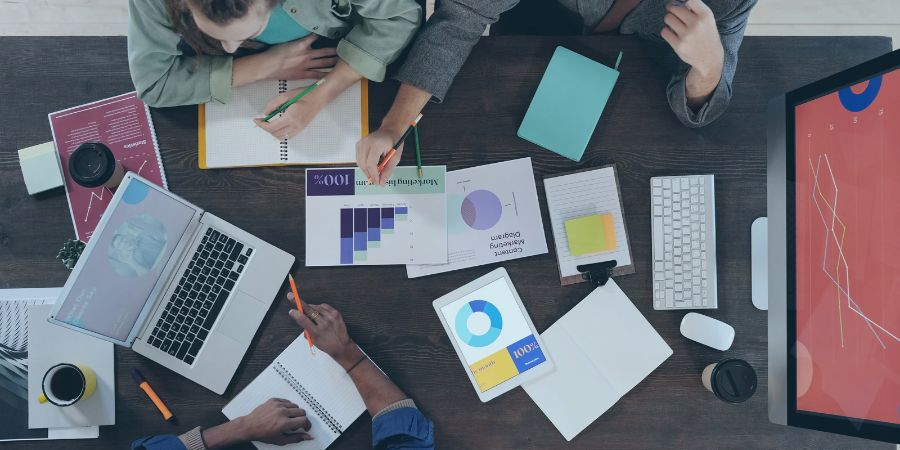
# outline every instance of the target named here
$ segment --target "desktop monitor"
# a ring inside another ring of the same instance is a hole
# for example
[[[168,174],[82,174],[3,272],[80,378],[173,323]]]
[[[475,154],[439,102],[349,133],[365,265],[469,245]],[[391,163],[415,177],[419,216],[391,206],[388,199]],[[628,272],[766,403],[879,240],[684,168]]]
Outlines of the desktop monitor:
[[[896,443],[900,443],[900,51],[895,51],[772,99],[769,106],[768,159],[769,304],[769,415],[772,422]]]

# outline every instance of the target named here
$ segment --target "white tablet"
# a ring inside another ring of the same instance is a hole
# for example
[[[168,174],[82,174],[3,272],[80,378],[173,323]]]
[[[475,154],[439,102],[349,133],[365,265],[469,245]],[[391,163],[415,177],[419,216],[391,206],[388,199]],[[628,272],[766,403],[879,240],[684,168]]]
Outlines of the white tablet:
[[[505,269],[499,268],[434,301],[433,305],[481,401],[486,402],[528,381],[540,377],[553,369],[553,363],[543,349],[542,342]]]

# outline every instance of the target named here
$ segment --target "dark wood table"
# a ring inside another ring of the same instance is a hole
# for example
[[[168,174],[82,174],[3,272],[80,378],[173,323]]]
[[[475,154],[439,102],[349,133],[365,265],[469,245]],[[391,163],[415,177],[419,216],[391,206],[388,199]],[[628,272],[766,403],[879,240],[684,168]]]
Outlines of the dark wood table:
[[[446,164],[451,170],[527,156],[532,157],[539,186],[543,176],[612,163],[617,164],[637,273],[616,280],[673,349],[673,356],[569,444],[520,388],[483,405],[477,398],[431,306],[432,300],[493,269],[481,267],[407,281],[404,267],[304,268],[304,168],[298,167],[200,171],[197,166],[195,106],[152,111],[171,190],[296,256],[305,294],[312,302],[328,302],[342,311],[355,339],[435,423],[438,446],[445,449],[662,448],[890,448],[869,441],[769,424],[766,409],[766,314],[750,305],[750,226],[753,219],[766,214],[765,103],[770,97],[891,50],[888,38],[746,38],[729,111],[713,125],[696,131],[682,127],[669,110],[663,93],[666,77],[659,72],[647,44],[629,37],[517,37],[488,37],[478,44],[443,105],[428,105],[422,131],[425,164]],[[62,286],[69,272],[54,258],[63,241],[74,234],[63,190],[28,197],[19,169],[16,149],[51,140],[46,113],[132,90],[124,38],[4,38],[0,39],[0,288]],[[682,313],[657,311],[651,307],[649,179],[653,175],[712,173],[716,175],[719,307],[710,314],[731,324],[737,332],[733,348],[724,354],[684,339],[677,330]],[[299,334],[281,301],[272,307],[225,396],[220,397],[125,349],[117,349],[117,425],[102,427],[100,440],[65,442],[65,449],[126,448],[135,437],[157,433],[178,433],[197,425],[212,425],[225,420],[219,410]],[[582,162],[577,164],[516,138],[516,130],[555,46],[561,44],[610,64],[620,49],[625,51],[622,74]],[[505,263],[539,331],[544,330],[591,291],[589,284],[560,287],[555,256],[550,254]],[[726,356],[745,358],[758,370],[761,388],[749,402],[736,405],[722,403],[700,385],[701,368]],[[139,367],[182,421],[178,427],[164,423],[127,374],[130,367]],[[332,447],[340,449],[362,449],[371,445],[368,415],[357,421]],[[372,88],[371,117],[378,124],[397,88],[389,82]],[[61,448],[59,442],[0,444],[12,448]],[[539,187],[547,237],[551,241],[543,188]],[[402,160],[414,164],[411,151]]]

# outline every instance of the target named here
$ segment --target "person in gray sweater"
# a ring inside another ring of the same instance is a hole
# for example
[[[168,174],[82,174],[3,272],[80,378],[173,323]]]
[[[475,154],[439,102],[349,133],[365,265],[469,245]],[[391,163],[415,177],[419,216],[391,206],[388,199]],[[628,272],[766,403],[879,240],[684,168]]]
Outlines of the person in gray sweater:
[[[558,0],[560,4],[580,17],[585,33],[610,33],[633,34],[666,46],[664,65],[672,74],[665,91],[672,111],[684,125],[693,128],[705,126],[723,114],[730,102],[738,52],[750,12],[757,0],[710,0],[708,5],[701,0],[688,0],[682,4],[680,0]],[[372,183],[385,184],[401,159],[402,145],[381,174],[377,170],[378,162],[430,100],[442,102],[453,80],[487,25],[495,23],[501,14],[515,6],[519,0],[439,0],[435,12],[417,36],[405,61],[393,78],[402,83],[396,98],[379,129],[360,140],[357,145],[357,162]]]
[[[708,0],[708,4],[700,0],[687,0],[682,6],[680,1],[660,0],[558,0],[562,5],[579,16],[586,32],[598,34],[616,32],[627,35],[632,34],[664,46],[664,67],[672,74],[665,91],[669,104],[676,117],[687,127],[696,128],[707,125],[725,113],[732,96],[732,82],[737,66],[738,54],[750,12],[758,0]]]

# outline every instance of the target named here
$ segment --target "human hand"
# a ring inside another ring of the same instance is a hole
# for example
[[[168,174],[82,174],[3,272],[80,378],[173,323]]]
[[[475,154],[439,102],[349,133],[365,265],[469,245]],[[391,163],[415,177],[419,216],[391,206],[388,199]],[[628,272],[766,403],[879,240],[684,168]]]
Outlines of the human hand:
[[[277,445],[283,445],[314,439],[307,433],[310,429],[311,424],[304,411],[297,405],[285,399],[272,398],[257,407],[249,414],[236,419],[242,431],[243,441],[257,441]]]
[[[661,31],[662,38],[668,42],[678,56],[705,78],[719,80],[724,62],[724,53],[714,15],[710,8],[700,0],[687,0],[683,7],[670,4],[666,7],[668,12],[664,18],[665,26]]]
[[[338,61],[335,48],[312,49],[312,45],[318,38],[317,34],[312,34],[302,39],[273,46],[261,54],[263,61],[261,65],[266,68],[265,79],[291,80],[304,79],[320,79],[323,75],[322,69],[332,68]]]
[[[337,361],[345,370],[354,364],[361,356],[362,352],[349,336],[341,314],[331,306],[325,303],[316,305],[307,303],[300,299],[304,314],[295,309],[289,310],[289,315],[296,321],[299,326],[309,333],[314,345]],[[287,301],[294,305],[293,293],[288,292]]]
[[[356,145],[357,163],[366,175],[370,183],[382,185],[389,179],[399,162],[402,154],[404,145],[402,143],[396,150],[396,152],[384,168],[383,172],[379,173],[378,168],[380,158],[390,150],[402,133],[397,134],[382,127],[376,131],[362,138]]]
[[[308,94],[291,105],[279,116],[275,116],[268,123],[260,118],[253,119],[256,125],[269,133],[278,140],[290,139],[305,129],[326,104],[318,95],[315,90]],[[304,88],[297,88],[278,95],[268,102],[263,112],[267,115],[292,98]]]

